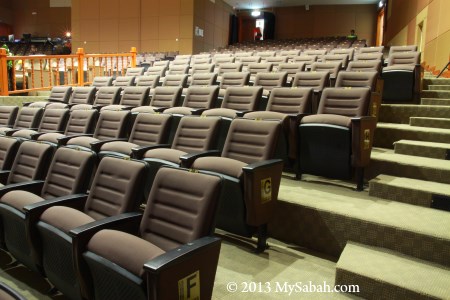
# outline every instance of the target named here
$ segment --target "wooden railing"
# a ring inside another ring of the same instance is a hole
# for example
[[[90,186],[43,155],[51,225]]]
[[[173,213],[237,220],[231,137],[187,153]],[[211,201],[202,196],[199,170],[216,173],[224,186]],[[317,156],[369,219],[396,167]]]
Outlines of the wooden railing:
[[[53,86],[62,85],[83,86],[91,83],[96,76],[117,76],[124,75],[127,68],[136,66],[136,48],[132,47],[130,53],[104,54],[85,54],[83,48],[78,48],[77,53],[70,55],[46,55],[24,56],[6,56],[6,49],[0,49],[0,95],[4,96],[42,90],[50,90]]]

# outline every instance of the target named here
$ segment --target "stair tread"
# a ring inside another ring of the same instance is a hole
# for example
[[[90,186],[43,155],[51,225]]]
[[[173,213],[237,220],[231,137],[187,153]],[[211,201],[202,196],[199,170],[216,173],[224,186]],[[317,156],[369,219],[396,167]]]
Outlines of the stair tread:
[[[386,184],[391,186],[395,186],[399,187],[406,188],[428,192],[435,194],[446,195],[450,195],[450,184],[441,183],[432,181],[428,181],[410,178],[400,177],[393,176],[384,174],[380,174],[375,178],[370,181],[375,181],[378,183]]]
[[[432,117],[426,117],[414,116],[409,118],[420,119],[431,120],[435,120],[450,121],[450,118],[446,118]]]
[[[449,285],[450,279],[450,269],[422,260],[404,255],[400,253],[387,249],[368,246],[352,242],[348,242],[335,268],[345,270],[359,275],[370,278],[378,282],[386,283],[422,294],[433,296],[437,298],[444,299],[448,298],[450,291]]]
[[[401,164],[404,164],[428,168],[446,170],[450,171],[450,161],[432,158],[416,156],[401,154],[394,153],[394,150],[390,149],[378,148],[373,148],[371,155],[371,160],[381,160],[393,162]]]
[[[417,145],[429,147],[440,148],[446,149],[450,149],[450,144],[448,143],[429,142],[427,141],[408,140],[404,139],[405,140],[400,140],[396,142],[395,143],[395,144],[400,143],[402,144]]]
[[[429,132],[446,134],[450,134],[450,129],[440,128],[426,127],[412,126],[408,124],[390,123],[379,122],[377,125],[377,128],[392,128],[402,130],[406,130],[420,132]]]
[[[437,210],[369,196],[367,192],[357,192],[349,190],[338,194],[332,189],[328,190],[323,188],[320,190],[306,186],[299,185],[295,181],[283,178],[279,193],[278,200],[315,209],[328,212],[335,215],[340,215],[394,228],[400,228],[403,230],[438,238],[443,241],[450,241],[450,213],[443,211]]]

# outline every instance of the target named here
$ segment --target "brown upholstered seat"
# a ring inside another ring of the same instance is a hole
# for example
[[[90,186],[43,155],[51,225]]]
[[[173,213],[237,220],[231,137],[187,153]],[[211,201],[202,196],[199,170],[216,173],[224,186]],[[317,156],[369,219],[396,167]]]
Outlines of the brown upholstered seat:
[[[174,107],[164,110],[165,113],[178,114],[184,115],[199,114],[205,109],[209,109],[215,107],[219,90],[219,86],[190,86],[187,90],[183,103],[181,107]]]
[[[347,71],[359,71],[357,72],[373,71],[380,72],[381,68],[381,61],[375,60],[371,61],[355,61],[349,62],[347,69]]]
[[[0,136],[0,170],[9,170],[11,167],[17,152],[17,150],[20,144],[20,141],[14,138],[4,136]]]
[[[379,52],[375,52],[371,53],[360,53],[355,55],[354,60],[354,61],[358,61],[362,62],[367,61],[382,61],[383,59],[383,53]]]
[[[230,118],[235,118],[239,112],[250,111],[255,111],[258,107],[258,102],[261,98],[263,89],[262,87],[233,87],[235,86],[226,88],[224,99],[222,103],[221,108],[215,108],[207,110],[202,113],[203,116],[220,116]]]
[[[251,64],[256,63],[260,63],[261,61],[261,57],[259,56],[246,56],[244,57],[240,57],[236,58],[236,62],[238,62],[242,63],[243,67],[242,71],[247,72],[248,70],[248,65]]]
[[[127,87],[134,86],[135,84],[135,76],[117,76],[114,81],[113,84],[113,86],[120,87]]]
[[[134,67],[132,68],[127,68],[125,75],[126,76],[140,76],[144,74],[145,70],[145,68],[143,67]]]
[[[217,227],[239,235],[251,236],[258,231],[258,250],[263,251],[266,247],[266,227],[274,211],[284,163],[279,159],[273,159],[276,154],[279,137],[281,133],[281,121],[262,121],[246,119],[234,119],[230,126],[221,157],[206,157],[192,155],[182,157],[182,166],[222,174],[227,183],[227,197],[221,204],[218,214]]]
[[[0,192],[0,213],[3,222],[4,236],[6,246],[9,252],[22,263],[33,270],[37,271],[41,271],[41,261],[38,235],[34,227],[40,214],[39,210],[31,213],[29,205],[39,205],[43,203],[48,203],[49,199],[54,199],[68,195],[86,192],[90,181],[90,175],[93,171],[95,160],[95,154],[91,151],[83,151],[73,148],[61,147],[56,150],[44,181],[24,183],[13,188],[11,186],[6,193],[4,191]],[[51,148],[50,144],[41,144],[33,143],[37,145],[45,145]],[[23,142],[23,145],[34,142]]]
[[[328,71],[323,71],[317,72],[301,72],[296,74],[292,82],[292,87],[308,87],[313,88],[314,94],[312,102],[312,113],[316,112],[318,107],[321,94],[324,88],[329,86],[330,81],[329,80],[330,75]]]
[[[292,85],[292,81],[296,74],[296,73],[301,72],[305,70],[305,64],[304,62],[302,63],[285,63],[279,64],[278,69],[279,72],[286,72],[287,74],[286,85],[291,86]]]
[[[143,200],[143,188],[145,184],[146,164],[141,161],[127,160],[110,157],[103,157],[99,164],[89,191],[89,195],[74,195],[71,203],[62,201],[38,207],[41,213],[37,227],[43,250],[42,266],[48,279],[62,292],[71,298],[81,298],[79,286],[76,279],[76,271],[73,266],[76,258],[74,258],[72,240],[69,231],[80,226],[86,226],[100,220],[128,212],[136,211]],[[77,201],[77,205],[72,204]]]
[[[91,85],[98,88],[112,86],[113,82],[113,77],[111,76],[96,76],[93,81]]]
[[[219,93],[218,97],[223,99],[224,98],[226,89],[231,86],[245,86],[249,85],[250,76],[250,72],[232,72],[228,73],[224,73],[221,79],[219,87],[220,87]]]
[[[300,150],[299,157],[298,176],[303,173],[308,173],[321,176],[342,179],[350,179],[355,175],[358,190],[363,190],[363,168],[367,166],[370,160],[370,155],[376,122],[375,117],[368,117],[371,88],[365,87],[357,88],[328,88],[323,91],[317,114],[303,117],[299,128]]]
[[[87,265],[80,264],[81,278],[92,278],[93,282],[84,280],[85,284],[91,288],[88,294],[96,299],[148,299],[152,293],[162,299],[176,299],[180,296],[178,282],[188,274],[198,274],[199,296],[203,299],[211,299],[220,246],[220,239],[208,236],[213,232],[215,212],[222,189],[222,180],[217,176],[191,172],[181,169],[162,168],[158,173],[146,206],[143,216],[137,215],[133,217],[132,230],[128,233],[112,230],[116,228],[106,224],[104,230],[92,229],[89,235],[93,237],[81,248],[84,252],[82,256]],[[119,219],[116,223],[125,226],[131,222],[124,218],[123,222]],[[110,294],[111,286],[123,287],[114,291],[114,296]],[[171,268],[159,268],[167,263],[170,256]],[[127,245],[127,247],[117,247],[118,243]],[[146,282],[153,282],[148,287]],[[74,230],[74,235],[79,233]]]
[[[273,68],[273,64],[271,63],[252,63],[248,65],[247,70],[250,74],[250,82],[254,82],[257,73],[264,73],[271,72]]]
[[[187,82],[188,74],[167,74],[163,79],[162,87],[185,87],[187,86]]]
[[[23,129],[15,131],[13,130],[7,132],[7,135],[11,135],[16,138],[31,139],[33,135],[37,133],[56,132],[64,132],[65,128],[69,115],[69,108],[63,109],[51,109],[47,108],[44,112],[39,126],[37,130],[31,129]]]
[[[272,89],[278,87],[282,87],[286,86],[287,77],[287,73],[285,72],[272,72],[268,73],[264,72],[261,72],[257,74],[256,75],[253,86],[259,86],[263,87],[263,95],[261,95],[265,98],[268,98]],[[266,106],[267,102],[266,102],[258,108],[262,110],[264,110]]]
[[[156,75],[160,76],[160,78],[165,76],[167,68],[167,66],[155,66],[155,65],[153,66],[148,68],[146,72],[143,74],[146,76],[152,75]]]
[[[40,101],[24,104],[24,106],[27,106],[37,108],[44,108],[49,104],[52,102],[63,103],[68,103],[71,96],[72,91],[72,87],[70,86],[55,86],[51,89],[50,93],[50,97],[49,95],[48,101]]]
[[[384,47],[385,46],[375,46],[377,47],[372,46],[370,47],[362,47],[359,52],[362,53],[366,54],[367,53],[383,53]]]
[[[151,89],[155,88],[158,84],[160,79],[160,75],[142,75],[136,77],[136,86],[143,86],[150,87]]]
[[[41,119],[43,112],[43,108],[23,107],[18,113],[16,119],[12,128],[8,127],[1,127],[0,130],[0,135],[5,135],[7,131],[11,130],[12,129],[22,129],[37,128]]]
[[[6,106],[2,105],[1,107],[0,105],[0,127],[8,127],[13,126],[19,110],[19,106]]]
[[[341,63],[341,69],[346,69],[349,59],[349,54],[328,54],[323,56],[322,61],[326,63]]]
[[[149,106],[143,106],[132,109],[132,112],[152,112],[161,111],[167,108],[178,106],[180,105],[181,96],[182,90],[182,86],[157,86],[153,91],[151,99]]]
[[[317,61],[318,56],[316,55],[301,55],[293,58],[293,62],[296,63],[304,63],[305,65],[305,70],[309,70],[311,66],[311,64]]]
[[[128,86],[123,89],[123,93],[120,100],[119,104],[115,105],[108,105],[101,108],[101,110],[118,110],[131,109],[135,107],[144,106],[148,104],[149,95],[150,91],[150,87],[145,86],[141,86],[137,87],[137,86],[132,87]]]

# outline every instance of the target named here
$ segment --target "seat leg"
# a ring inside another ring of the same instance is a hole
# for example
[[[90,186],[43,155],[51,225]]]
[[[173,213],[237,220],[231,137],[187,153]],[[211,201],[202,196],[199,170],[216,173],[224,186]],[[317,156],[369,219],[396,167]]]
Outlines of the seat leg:
[[[356,190],[359,191],[363,191],[364,187],[364,169],[360,167],[356,168],[356,174],[357,186]]]
[[[264,250],[268,248],[267,239],[267,224],[264,224],[258,227],[257,238],[257,244],[256,253],[260,253],[266,251]]]

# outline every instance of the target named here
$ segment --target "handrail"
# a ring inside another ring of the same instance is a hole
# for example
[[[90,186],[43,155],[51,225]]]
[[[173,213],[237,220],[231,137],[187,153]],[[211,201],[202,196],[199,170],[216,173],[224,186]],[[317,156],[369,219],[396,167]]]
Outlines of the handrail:
[[[137,52],[135,47],[132,47],[129,53],[102,54],[85,54],[83,47],[78,49],[76,54],[64,55],[44,55],[22,56],[7,56],[5,49],[0,49],[0,96],[5,96],[34,91],[44,90],[48,90],[57,85],[83,86],[92,83],[95,76],[103,76],[124,75],[127,68],[136,66],[136,58]],[[8,62],[12,62],[12,68],[8,68]]]
[[[450,60],[446,65],[437,76],[436,78],[439,78],[445,71],[449,69],[450,65]]]

